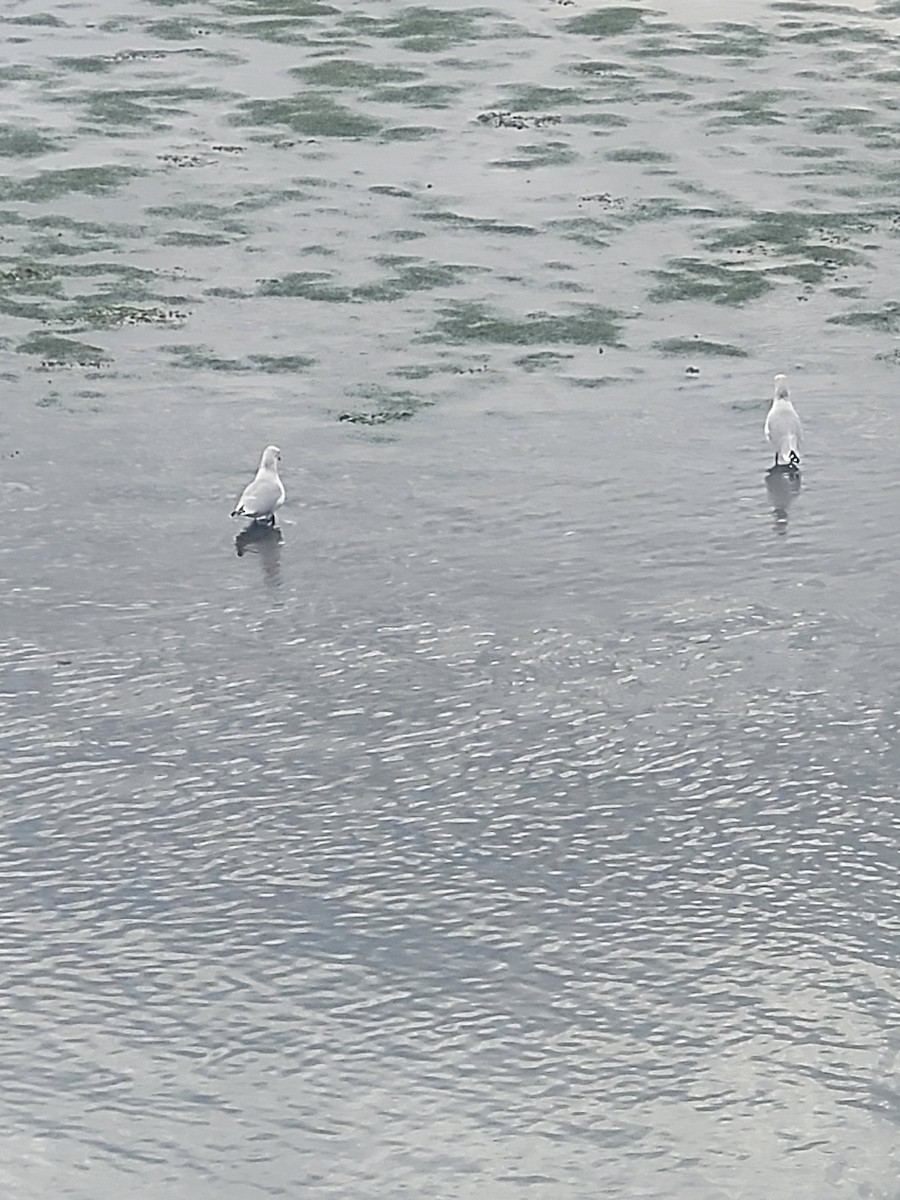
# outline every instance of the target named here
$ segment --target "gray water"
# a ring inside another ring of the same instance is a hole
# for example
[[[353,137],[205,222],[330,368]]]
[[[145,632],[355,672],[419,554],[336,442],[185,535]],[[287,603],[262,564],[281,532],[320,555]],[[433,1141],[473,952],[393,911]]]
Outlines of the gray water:
[[[16,1200],[335,1198],[897,1198],[900,1194],[898,735],[900,404],[900,4],[662,2],[651,7],[523,0],[407,6],[398,0],[8,0],[3,12],[1,233],[0,602],[0,968],[0,1191]],[[277,533],[238,538],[227,514],[268,441],[281,445],[288,498]],[[807,432],[800,476],[772,475],[762,428],[775,372],[787,372]]]

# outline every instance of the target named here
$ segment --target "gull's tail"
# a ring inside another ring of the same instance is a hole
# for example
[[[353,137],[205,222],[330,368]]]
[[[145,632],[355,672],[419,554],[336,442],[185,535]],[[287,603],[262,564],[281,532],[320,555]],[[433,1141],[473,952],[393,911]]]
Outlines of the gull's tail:
[[[779,464],[791,467],[797,467],[800,463],[798,440],[796,434],[792,433],[784,436],[779,444],[777,454],[777,460]]]

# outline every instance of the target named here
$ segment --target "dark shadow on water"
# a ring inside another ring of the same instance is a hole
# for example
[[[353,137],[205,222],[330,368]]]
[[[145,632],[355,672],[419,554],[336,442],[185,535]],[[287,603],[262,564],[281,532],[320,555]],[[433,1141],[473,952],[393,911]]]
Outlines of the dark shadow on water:
[[[261,561],[264,579],[267,584],[276,587],[280,585],[280,558],[283,535],[281,529],[276,526],[268,526],[253,524],[240,531],[235,538],[235,545],[237,556],[242,558],[246,553],[258,556]]]
[[[800,472],[796,467],[772,466],[766,474],[765,479],[767,491],[773,511],[773,530],[777,533],[783,535],[787,533],[789,520],[789,509],[800,492],[802,481]]]

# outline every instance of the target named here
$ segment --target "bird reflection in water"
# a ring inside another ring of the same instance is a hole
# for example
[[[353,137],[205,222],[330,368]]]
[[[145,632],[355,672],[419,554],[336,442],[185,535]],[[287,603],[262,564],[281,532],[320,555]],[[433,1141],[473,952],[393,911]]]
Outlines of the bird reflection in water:
[[[788,515],[790,507],[801,490],[801,473],[796,467],[774,466],[766,473],[765,480],[769,497],[773,510],[773,528],[776,533],[784,535],[788,530]]]
[[[280,558],[283,535],[280,527],[252,524],[236,535],[235,544],[237,556],[242,557],[246,554],[253,554],[259,557],[262,565],[263,576],[266,583],[275,587],[280,586]]]

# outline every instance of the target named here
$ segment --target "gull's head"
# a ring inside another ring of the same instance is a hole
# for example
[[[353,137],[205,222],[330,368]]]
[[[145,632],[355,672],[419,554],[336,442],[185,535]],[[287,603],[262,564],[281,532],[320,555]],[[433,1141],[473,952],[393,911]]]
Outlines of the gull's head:
[[[774,395],[776,399],[786,399],[789,395],[789,391],[787,383],[787,377],[783,374],[777,374],[774,379],[775,390]]]
[[[278,463],[281,461],[281,451],[277,446],[269,445],[264,450],[261,461],[261,467],[268,470],[277,470]]]

